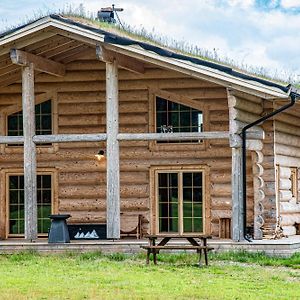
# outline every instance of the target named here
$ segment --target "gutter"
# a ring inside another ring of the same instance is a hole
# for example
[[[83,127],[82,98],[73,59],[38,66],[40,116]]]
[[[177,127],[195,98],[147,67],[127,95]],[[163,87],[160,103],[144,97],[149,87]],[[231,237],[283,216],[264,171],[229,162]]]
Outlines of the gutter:
[[[289,103],[274,111],[245,126],[242,130],[241,134],[242,138],[242,183],[243,205],[243,236],[246,241],[251,242],[251,239],[247,236],[246,232],[247,220],[247,184],[246,180],[247,180],[246,172],[247,168],[246,153],[246,146],[247,130],[254,126],[259,124],[284,111],[293,106],[296,102],[297,98],[300,98],[300,94],[296,88],[290,85],[288,94],[289,94],[290,99],[290,103]]]

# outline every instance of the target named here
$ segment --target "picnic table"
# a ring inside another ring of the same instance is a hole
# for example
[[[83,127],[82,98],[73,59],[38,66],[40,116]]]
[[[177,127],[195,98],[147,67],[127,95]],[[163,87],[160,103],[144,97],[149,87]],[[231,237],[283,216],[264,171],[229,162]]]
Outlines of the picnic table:
[[[202,252],[203,250],[205,261],[205,265],[208,265],[208,251],[213,249],[212,247],[208,247],[207,243],[207,239],[209,239],[212,237],[210,235],[200,234],[189,234],[181,235],[167,234],[162,235],[146,235],[145,238],[148,238],[149,242],[147,246],[142,246],[140,247],[147,250],[147,254],[146,263],[149,264],[150,256],[152,253],[153,257],[154,264],[157,264],[157,256],[160,250],[196,250],[199,255],[199,266],[201,266]],[[184,239],[190,243],[188,245],[184,244],[168,244],[169,241],[174,240],[179,240]],[[160,240],[157,244],[158,238]]]

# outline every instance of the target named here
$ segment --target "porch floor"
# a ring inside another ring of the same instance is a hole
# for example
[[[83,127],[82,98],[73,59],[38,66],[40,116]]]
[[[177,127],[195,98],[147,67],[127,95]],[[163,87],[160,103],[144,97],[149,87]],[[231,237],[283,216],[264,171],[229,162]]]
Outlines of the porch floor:
[[[49,244],[47,239],[39,239],[35,242],[31,243],[23,239],[16,239],[0,240],[0,254],[8,254],[23,251],[36,251],[42,253],[82,252],[100,251],[103,253],[114,253],[118,252],[127,253],[138,253],[143,251],[139,246],[147,245],[148,241],[145,239],[138,240],[134,239],[108,240],[76,240],[66,244]],[[264,251],[267,255],[288,256],[300,251],[300,235],[287,238],[283,238],[279,240],[258,240],[251,242],[246,241],[242,242],[233,242],[232,240],[224,239],[213,239],[208,241],[208,244],[213,247],[217,252],[246,250],[251,252]],[[185,239],[179,242],[185,243]]]

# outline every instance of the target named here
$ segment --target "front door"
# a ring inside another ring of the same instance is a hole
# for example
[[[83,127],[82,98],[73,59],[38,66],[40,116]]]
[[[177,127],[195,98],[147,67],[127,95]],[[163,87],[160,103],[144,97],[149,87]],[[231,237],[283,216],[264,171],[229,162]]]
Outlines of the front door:
[[[169,171],[160,170],[156,172],[157,200],[158,217],[157,224],[159,233],[175,233],[179,234],[190,233],[202,233],[204,228],[203,215],[204,210],[203,207],[204,203],[203,188],[203,182],[204,180],[203,171],[189,171],[191,170]]]

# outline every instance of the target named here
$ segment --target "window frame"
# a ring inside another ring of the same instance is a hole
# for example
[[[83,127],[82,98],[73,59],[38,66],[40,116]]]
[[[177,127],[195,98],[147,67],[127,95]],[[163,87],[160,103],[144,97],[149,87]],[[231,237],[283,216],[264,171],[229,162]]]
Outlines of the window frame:
[[[291,167],[290,170],[291,170],[291,174],[290,178],[291,182],[291,190],[290,188],[292,195],[292,199],[293,197],[296,201],[296,203],[299,203],[298,196],[298,168],[296,167]]]
[[[51,116],[52,128],[52,134],[58,134],[57,107],[57,93],[50,93],[44,93],[41,95],[36,96],[35,106],[36,105],[40,104],[49,100],[51,100],[51,112],[52,118]],[[1,131],[3,135],[8,136],[8,118],[9,116],[22,110],[22,104],[13,105],[13,106],[4,112],[3,117],[4,121],[1,127]],[[23,145],[18,145],[20,146],[15,145],[1,144],[0,146],[1,152],[6,154],[17,153],[23,153]],[[58,143],[52,143],[47,145],[37,145],[37,149],[38,153],[56,153],[58,150]]]
[[[202,201],[202,208],[203,232],[200,233],[206,234],[210,232],[210,210],[208,181],[209,177],[209,170],[207,166],[198,166],[190,165],[188,166],[156,166],[150,168],[150,186],[151,194],[150,198],[151,200],[150,211],[152,219],[150,223],[150,230],[151,234],[162,235],[167,234],[164,232],[159,232],[159,211],[158,182],[158,173],[175,173],[196,172],[202,172],[202,192],[203,196]],[[181,198],[178,202],[179,209],[178,216],[178,232],[169,232],[168,235],[188,235],[192,232],[183,232],[183,218],[182,214],[183,210],[182,205],[183,204],[182,200],[182,188],[181,183],[178,183],[178,198]]]
[[[5,170],[5,205],[6,209],[5,224],[6,229],[5,232],[5,238],[24,238],[24,234],[11,234],[9,231],[9,219],[10,221],[9,212],[9,191],[10,193],[9,184],[9,177],[12,176],[24,176],[24,170],[20,169]],[[57,170],[52,168],[43,168],[37,170],[37,175],[51,175],[51,214],[56,214],[58,211],[58,200],[56,191],[58,184],[58,179]],[[39,232],[38,237],[46,237],[49,235],[46,233],[40,233]]]
[[[202,112],[202,124],[203,132],[209,131],[209,121],[208,110],[206,107],[201,101],[192,99],[188,97],[165,91],[159,90],[149,90],[149,132],[156,133],[157,128],[156,123],[156,97],[162,98],[168,101],[174,102],[200,111]],[[176,149],[176,151],[188,151],[197,149],[198,150],[205,150],[207,147],[207,140],[204,140],[200,142],[185,142],[183,141],[179,143],[174,142],[172,143],[157,143],[157,141],[149,141],[149,149],[153,151],[165,151],[172,150]]]

